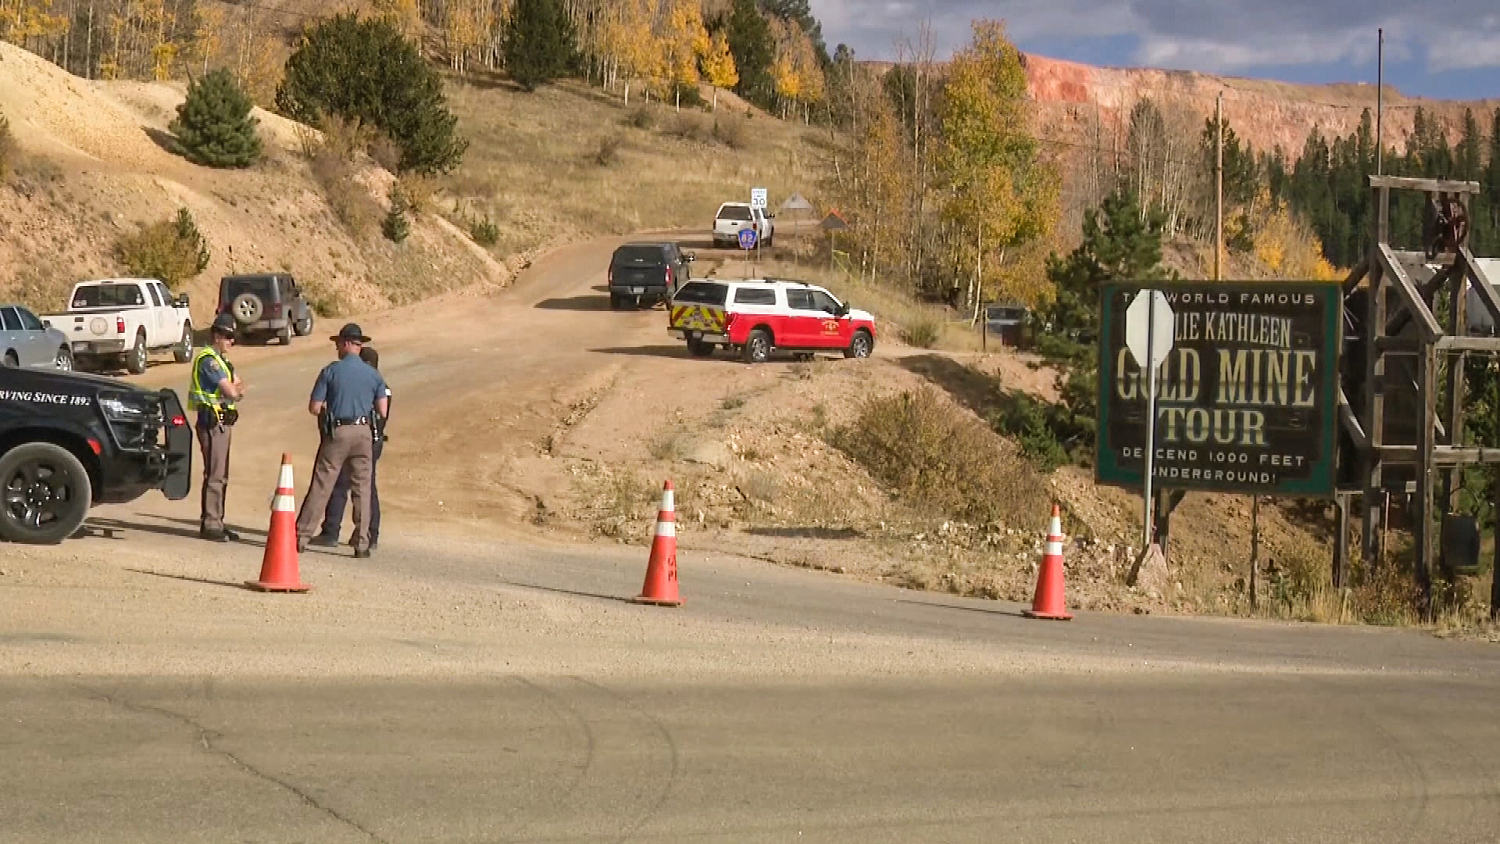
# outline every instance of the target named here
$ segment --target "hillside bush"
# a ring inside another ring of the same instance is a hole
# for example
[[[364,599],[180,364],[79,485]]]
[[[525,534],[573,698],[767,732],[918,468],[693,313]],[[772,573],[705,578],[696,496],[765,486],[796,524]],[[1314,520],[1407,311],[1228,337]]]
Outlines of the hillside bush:
[[[399,189],[393,188],[390,195],[390,207],[382,223],[382,232],[386,238],[398,244],[404,241],[410,235],[410,223],[408,217],[408,207],[405,199]]]
[[[742,149],[747,145],[749,136],[748,128],[744,120],[726,115],[722,115],[715,118],[712,130],[712,134],[714,138],[728,148],[737,150]]]
[[[185,208],[179,208],[175,218],[143,226],[135,233],[123,237],[116,243],[116,256],[124,267],[134,276],[160,279],[170,287],[192,278],[205,269],[210,261],[210,252],[206,240],[198,229],[190,212]]]
[[[185,100],[177,107],[177,116],[169,126],[182,155],[196,164],[224,168],[245,168],[257,162],[262,154],[262,145],[256,129],[257,121],[251,114],[253,103],[229,71],[221,68],[211,72],[201,79],[190,83]]]
[[[700,116],[687,112],[683,112],[676,115],[667,130],[668,134],[690,141],[703,141],[709,136],[709,128]]]
[[[613,165],[618,159],[620,148],[623,140],[617,135],[609,135],[601,138],[593,159],[599,166],[606,167]]]
[[[928,316],[922,316],[901,327],[899,334],[903,342],[909,345],[920,348],[932,348],[937,342],[941,335],[941,323],[935,318]]]
[[[1032,467],[999,449],[992,432],[971,413],[942,400],[930,387],[914,391],[866,398],[852,422],[831,431],[829,441],[888,488],[896,496],[914,508],[972,522],[1010,521],[1026,517],[1037,501],[1049,497],[1046,485]]]
[[[1015,440],[1025,456],[1034,462],[1040,470],[1049,472],[1069,462],[1069,452],[1059,441],[1055,432],[1054,408],[1029,395],[1018,392],[1005,393],[1002,407],[991,413],[988,420],[994,430]]]
[[[626,117],[626,124],[634,128],[649,130],[655,127],[657,120],[657,109],[649,104],[644,104],[631,111]]]
[[[404,37],[392,22],[384,19],[362,19],[349,13],[327,19],[306,33],[299,48],[286,61],[283,80],[276,91],[276,109],[290,118],[314,125],[328,115],[357,119],[385,134],[402,149],[397,169],[430,174],[448,173],[459,165],[468,142],[456,132],[457,118],[448,110],[440,75],[422,57],[416,44]]]
[[[494,246],[499,240],[499,230],[497,224],[487,215],[482,218],[471,219],[468,224],[468,229],[471,239],[477,244],[483,246]]]

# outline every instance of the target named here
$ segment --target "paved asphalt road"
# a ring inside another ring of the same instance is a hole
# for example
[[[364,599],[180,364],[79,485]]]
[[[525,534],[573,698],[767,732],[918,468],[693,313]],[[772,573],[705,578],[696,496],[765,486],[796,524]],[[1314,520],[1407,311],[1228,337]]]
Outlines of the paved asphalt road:
[[[673,648],[746,623],[768,632],[764,651],[786,662],[815,658],[792,640],[877,638],[885,647],[958,648],[975,644],[1015,659],[1015,669],[839,672],[752,670],[700,676],[692,670],[605,671],[588,665],[545,672],[495,670],[436,676],[131,676],[0,677],[0,841],[529,841],[533,840],[1188,841],[1494,841],[1500,829],[1500,681],[1495,646],[1442,641],[1414,632],[1084,614],[1069,624],[1024,621],[1011,605],[908,592],[754,562],[683,552],[686,607],[669,611],[622,604],[640,584],[639,549],[543,548],[499,542],[437,553],[431,545],[382,548],[379,575],[447,595],[486,589],[554,605],[590,621],[555,637],[559,644],[634,618],[665,624]],[[351,559],[308,555],[303,565],[336,580],[357,569]],[[266,599],[209,584],[169,581],[154,590],[217,590],[251,607]],[[41,647],[11,623],[0,647]],[[507,648],[477,635],[444,642],[445,647]],[[184,540],[161,536],[163,568]],[[418,646],[386,643],[371,635],[370,649]]]

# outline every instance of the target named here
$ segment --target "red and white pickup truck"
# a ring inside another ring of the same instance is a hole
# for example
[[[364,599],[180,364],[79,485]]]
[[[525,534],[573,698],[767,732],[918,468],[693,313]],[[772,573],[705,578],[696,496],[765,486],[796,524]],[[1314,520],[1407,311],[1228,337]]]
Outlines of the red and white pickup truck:
[[[678,289],[669,305],[669,334],[686,341],[689,352],[695,356],[710,356],[718,346],[737,350],[747,363],[765,362],[777,348],[804,356],[819,352],[840,352],[847,358],[867,358],[873,351],[876,333],[873,315],[850,308],[825,289],[804,282],[775,279],[753,280],[695,280]]]

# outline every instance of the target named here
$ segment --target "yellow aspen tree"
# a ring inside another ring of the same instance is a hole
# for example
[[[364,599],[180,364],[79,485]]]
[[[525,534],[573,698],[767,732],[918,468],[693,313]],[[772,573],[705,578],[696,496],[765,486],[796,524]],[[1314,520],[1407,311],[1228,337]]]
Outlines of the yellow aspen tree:
[[[1025,74],[1018,50],[1009,42],[999,21],[976,21],[971,44],[953,56],[939,112],[940,139],[934,148],[934,167],[943,190],[940,217],[952,235],[948,259],[955,278],[968,278],[965,302],[977,320],[981,303],[996,290],[996,281],[1005,277],[1006,259],[1021,245],[1049,236],[1055,222],[1057,183],[1054,169],[1041,159],[1032,133]],[[1020,299],[1035,291],[1005,291]]]
[[[721,31],[712,37],[708,49],[700,61],[702,72],[713,89],[713,102],[712,109],[716,112],[718,89],[732,87],[739,82],[739,75],[725,33]]]
[[[696,86],[699,80],[699,61],[709,48],[709,38],[703,21],[700,0],[668,0],[665,31],[661,40],[667,56],[671,86],[675,97],[674,106],[680,110],[680,90],[684,87]]]

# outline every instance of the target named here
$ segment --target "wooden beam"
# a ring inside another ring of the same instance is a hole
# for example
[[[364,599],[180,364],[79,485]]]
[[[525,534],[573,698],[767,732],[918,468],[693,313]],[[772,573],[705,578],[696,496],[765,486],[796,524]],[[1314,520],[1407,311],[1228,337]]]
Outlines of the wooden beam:
[[[1359,421],[1341,385],[1338,390],[1338,407],[1340,419],[1346,430],[1350,435],[1356,446],[1362,453],[1370,448],[1370,441]]]
[[[1413,533],[1416,582],[1422,593],[1424,619],[1430,618],[1432,611],[1432,563],[1437,544],[1433,528],[1434,499],[1433,488],[1436,460],[1436,443],[1438,380],[1437,351],[1430,346],[1423,351],[1418,368],[1418,398],[1422,403],[1421,418],[1418,429],[1415,507]]]
[[[1369,272],[1369,265],[1368,258],[1367,258],[1358,263],[1342,283],[1343,292],[1346,296],[1357,288],[1359,284]]]
[[[1488,465],[1500,463],[1500,448],[1464,446],[1435,446],[1433,452],[1433,461],[1435,465],[1450,466],[1473,465]],[[1415,445],[1386,445],[1378,449],[1381,459],[1391,463],[1409,464],[1417,462],[1419,447]]]
[[[1392,252],[1388,244],[1379,243],[1377,252],[1386,271],[1390,273],[1395,289],[1406,307],[1411,312],[1426,340],[1433,341],[1442,335],[1441,328],[1431,310],[1426,304],[1415,284]]]
[[[1443,336],[1434,342],[1434,346],[1441,351],[1468,352],[1500,352],[1500,337],[1447,336]]]
[[[1479,182],[1473,181],[1460,181],[1424,178],[1401,177],[1382,175],[1370,175],[1369,182],[1371,188],[1402,189],[1429,192],[1463,193],[1476,194],[1480,192]]]
[[[1480,300],[1484,305],[1495,325],[1500,328],[1500,292],[1497,292],[1494,286],[1467,246],[1460,247],[1458,262],[1462,263],[1462,270],[1465,275],[1474,281],[1474,288]]]

